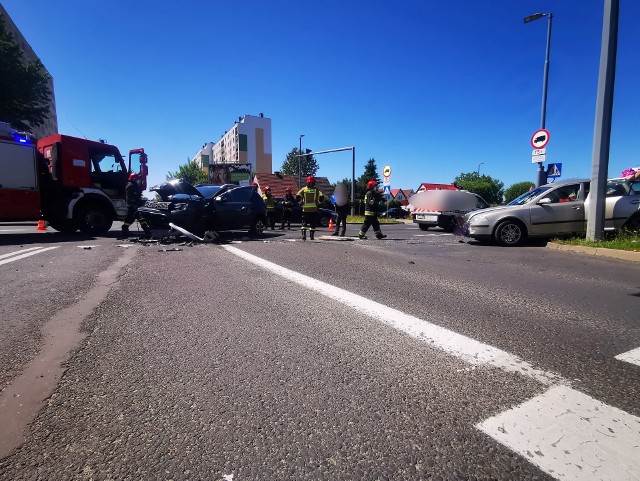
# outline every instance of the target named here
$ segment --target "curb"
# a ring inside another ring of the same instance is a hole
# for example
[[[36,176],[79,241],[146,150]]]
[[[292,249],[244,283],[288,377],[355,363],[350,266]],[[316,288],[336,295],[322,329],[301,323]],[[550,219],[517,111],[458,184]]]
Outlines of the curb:
[[[547,244],[547,248],[560,251],[565,251],[595,256],[613,258],[621,260],[636,262],[640,262],[640,252],[602,248],[598,248],[579,246],[560,244],[549,242]]]

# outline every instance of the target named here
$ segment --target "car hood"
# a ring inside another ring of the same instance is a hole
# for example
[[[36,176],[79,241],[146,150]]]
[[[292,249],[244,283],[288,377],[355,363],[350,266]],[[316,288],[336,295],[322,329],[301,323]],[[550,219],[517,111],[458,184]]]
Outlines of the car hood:
[[[178,194],[185,194],[202,198],[204,198],[203,196],[193,185],[182,179],[174,179],[169,181],[164,182],[149,189],[150,191],[157,192],[163,201],[167,201],[169,197]]]
[[[487,215],[496,212],[508,209],[512,209],[515,207],[523,207],[521,206],[515,206],[506,205],[502,206],[489,207],[484,209],[475,210],[466,215],[467,219],[470,219],[479,215]]]

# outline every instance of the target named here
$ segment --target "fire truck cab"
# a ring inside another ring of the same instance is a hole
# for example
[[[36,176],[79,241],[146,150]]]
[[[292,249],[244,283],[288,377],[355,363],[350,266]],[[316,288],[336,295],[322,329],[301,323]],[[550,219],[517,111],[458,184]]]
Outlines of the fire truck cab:
[[[27,140],[15,138],[3,137],[0,141],[0,180],[0,219],[11,220],[46,219],[55,230],[70,233],[79,229],[84,233],[96,235],[108,232],[114,220],[125,218],[127,212],[125,189],[130,174],[134,172],[139,174],[142,189],[146,189],[147,167],[147,156],[142,149],[131,150],[126,163],[116,146],[105,143],[58,134],[40,139],[35,147]]]

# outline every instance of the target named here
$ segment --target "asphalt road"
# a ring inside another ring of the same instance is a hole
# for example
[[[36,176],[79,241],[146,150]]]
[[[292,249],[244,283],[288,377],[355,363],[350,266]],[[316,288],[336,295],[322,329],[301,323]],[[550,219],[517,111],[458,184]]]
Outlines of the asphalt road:
[[[510,249],[468,242],[436,229],[424,232],[410,225],[383,226],[387,239],[301,242],[298,231],[273,231],[258,239],[232,234],[223,236],[224,245],[140,245],[118,241],[115,235],[94,239],[28,231],[0,233],[0,263],[0,281],[0,390],[0,426],[15,410],[33,411],[22,437],[13,433],[0,467],[0,479],[210,479],[214,480],[357,479],[640,479],[640,366],[614,358],[640,347],[640,265],[549,250],[542,244]],[[18,393],[39,374],[50,386],[12,407],[6,393]],[[69,353],[46,358],[46,352],[67,341]],[[61,359],[65,372],[55,373],[44,359]],[[346,234],[355,235],[358,227],[349,225]],[[543,430],[552,441],[535,438]]]

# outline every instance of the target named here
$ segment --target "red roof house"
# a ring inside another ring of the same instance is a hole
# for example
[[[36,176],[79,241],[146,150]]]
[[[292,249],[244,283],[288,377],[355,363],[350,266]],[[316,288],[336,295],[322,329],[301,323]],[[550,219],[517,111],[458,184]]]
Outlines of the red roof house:
[[[415,192],[420,192],[430,190],[460,190],[453,184],[447,184],[427,183],[422,183]]]

